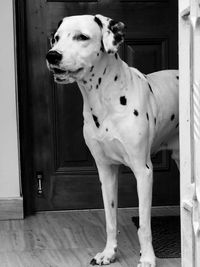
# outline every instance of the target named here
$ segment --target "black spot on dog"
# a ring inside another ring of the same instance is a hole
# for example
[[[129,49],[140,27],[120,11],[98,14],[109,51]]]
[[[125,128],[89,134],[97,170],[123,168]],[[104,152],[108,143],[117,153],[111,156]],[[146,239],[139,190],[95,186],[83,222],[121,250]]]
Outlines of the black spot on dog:
[[[59,28],[63,21],[64,20],[60,20],[57,27]]]
[[[127,104],[127,100],[125,96],[121,96],[120,99],[120,104],[122,105],[126,105]]]
[[[100,88],[99,87],[98,83],[96,86],[96,89]]]
[[[146,115],[148,122],[149,120],[149,116],[147,112]]]
[[[112,208],[114,208],[114,202],[113,200],[111,204]]]
[[[91,111],[93,111],[93,108],[90,108]]]
[[[175,128],[178,128],[179,127],[179,123],[177,123]]]
[[[97,53],[97,56],[99,56],[99,53]]]
[[[101,77],[98,79],[99,86],[100,85],[102,80]]]
[[[94,77],[96,75],[94,73],[90,76]]]
[[[105,68],[103,74],[104,75],[105,75],[107,68]]]
[[[171,120],[172,121],[173,121],[175,117],[174,113],[173,115],[172,113]]]
[[[101,46],[100,51],[104,52],[105,51],[103,41],[101,39]]]
[[[113,45],[116,45],[123,41],[124,35],[125,34],[117,33],[114,35]]]
[[[99,18],[95,16],[94,19],[94,21],[98,24],[100,28],[103,28],[103,26],[102,22]]]
[[[156,118],[154,118],[154,122],[156,126]]]
[[[94,66],[92,66],[90,70],[90,72],[92,72],[94,68]]]
[[[117,74],[114,78],[114,81],[117,81],[118,77],[118,76]]]
[[[83,80],[83,83],[86,84],[87,84],[87,81]]]
[[[149,170],[149,167],[146,163],[146,166]]]
[[[95,258],[94,258],[90,261],[90,265],[94,265],[92,266],[97,265],[97,262]]]
[[[100,126],[97,116],[93,115],[92,114],[93,118],[93,119],[95,123],[97,128],[101,127]]]
[[[108,132],[108,128],[106,128],[107,133]]]
[[[112,31],[114,34],[114,39],[116,37],[121,39],[119,40],[120,42],[123,35],[124,35],[120,30],[118,26],[118,24],[116,24],[113,28],[112,26]]]
[[[135,116],[138,116],[139,114],[137,110],[133,110],[135,111],[133,112]]]
[[[117,24],[118,24],[118,22],[114,20],[110,20],[108,27],[111,31],[113,31],[114,34],[115,32],[115,31],[113,27]]]
[[[119,54],[115,53],[115,58],[118,59],[118,55]]]
[[[176,79],[180,80],[179,79],[179,76],[177,74]]]
[[[152,94],[153,92],[153,91],[150,84],[148,83],[149,88],[151,92]]]
[[[90,77],[89,81],[92,82],[92,79]]]

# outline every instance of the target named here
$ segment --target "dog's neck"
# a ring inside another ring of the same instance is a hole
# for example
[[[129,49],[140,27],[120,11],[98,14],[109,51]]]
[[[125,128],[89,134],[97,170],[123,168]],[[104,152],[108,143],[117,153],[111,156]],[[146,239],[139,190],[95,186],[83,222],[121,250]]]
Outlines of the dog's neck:
[[[111,55],[102,52],[99,56],[99,60],[90,68],[89,72],[85,75],[84,79],[78,82],[79,87],[83,96],[84,104],[84,115],[88,112],[92,113],[99,116],[104,117],[108,111],[116,110],[122,107],[120,106],[125,104],[126,100],[124,96],[128,88],[127,84],[130,84],[129,80],[131,77],[129,69],[125,62],[123,62],[117,54]]]
[[[79,87],[83,87],[87,94],[90,95],[90,92],[94,89],[98,90],[99,88],[101,91],[102,87],[106,86],[105,81],[109,82],[110,79],[106,79],[106,76],[111,75],[118,70],[118,73],[121,64],[121,60],[118,55],[117,53],[114,55],[110,55],[106,53],[101,52],[101,55],[100,52],[98,57],[100,57],[96,60],[95,64],[90,67],[90,69],[82,80],[78,82]],[[103,82],[104,80],[103,86],[102,86],[101,82]]]

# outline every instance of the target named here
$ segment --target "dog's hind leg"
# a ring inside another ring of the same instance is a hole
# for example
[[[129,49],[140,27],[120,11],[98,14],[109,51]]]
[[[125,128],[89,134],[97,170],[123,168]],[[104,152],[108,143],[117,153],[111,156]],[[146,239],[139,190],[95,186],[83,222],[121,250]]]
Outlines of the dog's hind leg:
[[[174,162],[175,161],[178,168],[180,171],[180,162],[179,158],[180,160],[179,153],[179,134],[177,133],[170,141],[169,139],[167,146],[168,144],[168,149],[172,150],[172,154],[171,156],[173,160],[174,158]]]
[[[172,159],[174,159],[174,161],[175,161],[178,168],[180,171],[180,167],[179,154],[179,150],[174,149],[172,152],[172,156],[171,154]]]
[[[117,202],[118,195],[117,197],[118,189],[118,166],[116,165],[106,165],[98,164],[97,162],[97,165],[99,176],[101,183],[103,198],[105,211],[106,223],[107,240],[106,245],[104,250],[96,255],[91,261],[92,266],[93,265],[101,265],[108,264],[114,261],[116,256],[117,248],[117,210],[118,200]]]
[[[134,160],[133,168],[132,169],[135,175],[137,182],[137,187],[139,203],[139,227],[138,234],[141,250],[141,257],[139,262],[138,267],[155,267],[155,256],[152,244],[151,223],[151,213],[152,195],[153,173],[153,169],[151,161],[150,156],[146,163],[142,160]]]

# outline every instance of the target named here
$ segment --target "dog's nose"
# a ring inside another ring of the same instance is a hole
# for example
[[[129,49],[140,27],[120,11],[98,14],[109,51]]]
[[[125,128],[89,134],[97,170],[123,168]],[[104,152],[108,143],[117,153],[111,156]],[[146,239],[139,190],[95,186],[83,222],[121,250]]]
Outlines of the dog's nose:
[[[56,64],[60,62],[62,58],[62,54],[58,53],[60,52],[54,51],[49,51],[46,56],[47,61],[51,64]]]

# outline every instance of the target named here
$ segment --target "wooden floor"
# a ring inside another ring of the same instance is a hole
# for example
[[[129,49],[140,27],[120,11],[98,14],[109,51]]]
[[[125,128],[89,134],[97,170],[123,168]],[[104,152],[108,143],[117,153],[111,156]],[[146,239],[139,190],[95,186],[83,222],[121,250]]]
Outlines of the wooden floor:
[[[42,213],[27,218],[23,221],[0,221],[0,267],[76,267],[83,267],[90,266],[89,263],[93,256],[104,247],[105,241],[104,213],[101,211],[73,211],[75,212],[57,213]],[[135,227],[131,221],[132,212],[129,210],[119,210],[119,246],[118,257],[115,263],[108,265],[114,267],[136,267],[139,258],[139,245]],[[181,267],[180,259],[157,259],[157,267]]]

